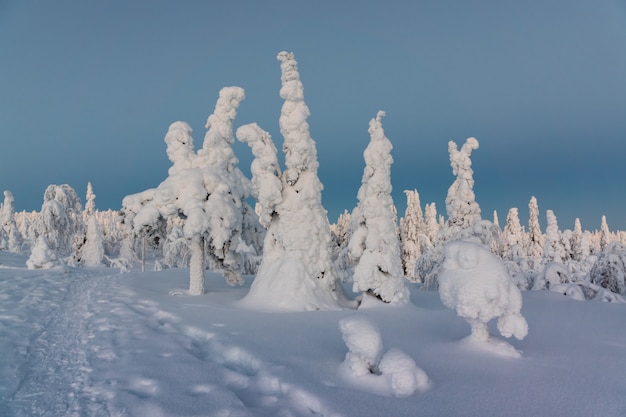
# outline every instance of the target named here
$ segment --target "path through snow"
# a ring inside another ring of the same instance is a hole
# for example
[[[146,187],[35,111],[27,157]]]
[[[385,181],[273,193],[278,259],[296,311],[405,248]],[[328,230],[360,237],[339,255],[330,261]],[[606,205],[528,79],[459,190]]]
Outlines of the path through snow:
[[[218,335],[187,324],[173,313],[166,311],[154,300],[142,299],[129,287],[126,275],[116,274],[114,270],[72,269],[64,274],[57,271],[29,271],[16,265],[7,267],[5,261],[0,271],[0,336],[3,341],[0,363],[2,383],[0,390],[0,415],[15,416],[179,416],[194,415],[217,416],[280,416],[335,415],[317,398],[303,389],[276,376],[272,368],[246,350],[233,344],[222,334]]]

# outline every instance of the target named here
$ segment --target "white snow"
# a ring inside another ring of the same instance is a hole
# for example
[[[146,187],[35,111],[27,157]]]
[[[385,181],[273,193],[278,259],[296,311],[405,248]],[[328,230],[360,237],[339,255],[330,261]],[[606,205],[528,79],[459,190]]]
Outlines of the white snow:
[[[207,273],[208,294],[200,297],[185,295],[189,271],[177,269],[140,273],[138,266],[124,275],[108,268],[26,269],[26,257],[0,251],[0,416],[256,416],[406,416],[525,417],[529,416],[620,417],[626,414],[626,347],[625,304],[576,301],[550,291],[524,291],[522,312],[531,330],[526,338],[509,342],[524,355],[517,360],[479,348],[462,338],[468,333],[467,322],[443,306],[436,291],[421,291],[417,284],[409,284],[412,303],[401,305],[376,304],[376,308],[290,313],[265,313],[236,307],[250,287],[251,276],[242,287],[229,287],[219,273]],[[378,330],[386,352],[381,360],[375,386],[345,379],[341,369],[348,350],[338,323],[362,315]],[[426,389],[407,396],[396,394],[420,385],[427,374],[429,383]],[[408,376],[413,363],[425,372],[412,378]],[[382,374],[391,375],[391,381],[380,378]]]

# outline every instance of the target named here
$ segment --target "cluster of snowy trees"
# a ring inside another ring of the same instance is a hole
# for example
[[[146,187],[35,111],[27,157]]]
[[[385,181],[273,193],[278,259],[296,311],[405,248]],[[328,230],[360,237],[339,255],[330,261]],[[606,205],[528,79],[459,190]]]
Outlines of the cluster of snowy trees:
[[[307,119],[309,115],[295,57],[285,51],[277,55],[281,65],[281,97],[284,101],[279,121],[283,141],[284,167],[279,163],[277,148],[270,135],[255,123],[241,126],[233,133],[237,109],[246,96],[241,87],[224,87],[220,92],[213,112],[208,118],[202,147],[196,152],[190,126],[181,120],[171,124],[165,138],[168,156],[172,164],[165,179],[155,187],[124,198],[121,211],[97,211],[93,189],[88,183],[84,208],[76,192],[67,185],[50,185],[45,191],[41,211],[15,213],[13,195],[6,190],[0,212],[0,250],[28,254],[28,268],[47,268],[59,265],[80,266],[110,266],[125,269],[150,257],[157,267],[182,267],[190,269],[190,294],[204,293],[204,269],[221,270],[229,285],[243,284],[242,275],[256,275],[249,293],[241,303],[245,305],[293,310],[334,308],[357,305],[366,295],[391,303],[408,303],[410,282],[422,283],[425,288],[439,289],[441,275],[449,270],[452,242],[470,242],[485,248],[498,260],[518,290],[543,289],[556,291],[581,299],[598,298],[607,301],[623,301],[626,296],[626,232],[610,232],[604,217],[600,231],[583,231],[578,219],[573,230],[560,231],[554,212],[546,211],[546,229],[542,232],[537,199],[530,199],[528,227],[521,226],[518,208],[511,208],[502,227],[495,213],[492,221],[483,219],[475,198],[471,153],[480,146],[475,138],[470,138],[459,148],[451,141],[448,148],[454,180],[447,193],[445,215],[438,214],[434,202],[422,207],[417,190],[407,191],[407,210],[399,222],[391,193],[391,142],[385,135],[382,123],[384,112],[378,112],[369,124],[370,142],[364,152],[364,168],[357,206],[331,225],[320,199],[323,187],[317,175],[318,164],[315,140],[311,138]],[[232,148],[235,138],[248,144],[254,156],[249,180],[241,171]],[[351,282],[354,293],[363,294],[353,301],[343,293],[342,282]],[[474,248],[467,243],[462,250],[473,254]],[[487,259],[494,265],[491,258],[481,255],[475,259]],[[254,210],[248,202],[257,201]]]

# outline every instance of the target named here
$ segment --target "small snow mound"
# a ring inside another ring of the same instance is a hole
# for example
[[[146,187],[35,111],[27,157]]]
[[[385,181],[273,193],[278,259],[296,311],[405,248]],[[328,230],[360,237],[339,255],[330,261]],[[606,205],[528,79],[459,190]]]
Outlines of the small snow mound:
[[[513,346],[504,340],[490,337],[485,341],[480,341],[472,336],[468,336],[460,341],[460,345],[472,351],[509,358],[518,359],[522,357],[522,352],[518,350]]]
[[[416,365],[415,361],[405,353],[397,349],[393,348],[386,352],[381,361],[379,366],[381,374],[386,377],[392,390],[394,396],[399,397],[405,397],[413,395],[418,392],[424,392],[429,386],[428,377],[424,371]]]
[[[383,351],[383,347],[380,333],[376,325],[363,317],[351,317],[343,319],[338,323],[345,343],[348,349],[346,356],[345,362],[356,376],[360,376],[370,373],[376,373],[378,364],[381,359]]]
[[[340,309],[338,298],[338,294],[327,291],[320,280],[308,279],[307,267],[300,261],[285,257],[266,264],[262,266],[265,279],[256,278],[253,282],[249,292],[243,299],[238,302],[239,306],[253,310],[270,311],[303,311],[326,310],[336,310]]]
[[[348,350],[346,357],[339,369],[340,376],[349,384],[357,389],[375,394],[384,396],[405,397],[426,391],[429,385],[428,375],[416,365],[414,360],[405,353],[397,349],[391,349],[382,356],[383,348],[381,337],[377,326],[364,317],[356,316],[343,319],[338,323]]]

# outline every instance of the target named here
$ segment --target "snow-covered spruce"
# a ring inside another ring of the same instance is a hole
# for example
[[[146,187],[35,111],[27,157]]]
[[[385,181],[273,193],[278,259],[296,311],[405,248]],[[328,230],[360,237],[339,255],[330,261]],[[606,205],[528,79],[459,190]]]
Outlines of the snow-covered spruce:
[[[7,190],[4,193],[4,201],[0,208],[0,250],[6,250],[13,253],[22,253],[23,237],[18,227],[15,219],[14,200],[13,194]]]
[[[96,196],[93,192],[93,187],[89,181],[87,189],[85,209],[83,213],[83,218],[86,228],[85,242],[81,248],[80,260],[83,265],[92,267],[97,266],[102,266],[105,255],[103,234],[99,223],[96,216],[96,209],[95,200]]]
[[[411,396],[429,389],[429,380],[427,374],[420,368],[410,356],[398,349],[392,348],[383,354],[383,344],[379,329],[374,323],[362,316],[355,316],[342,319],[338,324],[348,351],[340,369],[340,375],[350,384],[359,389],[380,395],[400,397]]]
[[[511,280],[500,258],[493,254],[484,246],[475,242],[463,240],[448,243],[445,247],[445,258],[439,278],[439,292],[441,300],[445,306],[456,311],[458,315],[468,321],[471,327],[471,338],[476,341],[487,343],[490,339],[487,324],[491,319],[497,319],[497,327],[500,334],[508,338],[514,336],[518,339],[522,339],[527,335],[528,329],[526,321],[520,312],[522,305],[522,297],[520,291]]]
[[[310,135],[307,119],[310,114],[304,100],[303,88],[293,53],[281,52],[277,57],[281,64],[281,96],[284,100],[279,121],[280,130],[284,139],[285,169],[281,174],[278,168],[275,148],[266,133],[252,126],[240,131],[240,139],[249,143],[255,153],[254,179],[262,220],[269,223],[263,249],[263,257],[255,279],[248,294],[240,303],[246,307],[275,310],[303,310],[338,309],[345,300],[337,283],[337,276],[331,255],[331,234],[326,212],[321,203],[321,192],[323,188],[317,174],[318,165],[316,146]],[[273,177],[280,178],[280,197],[278,193],[278,183]]]
[[[233,141],[232,125],[240,102],[244,97],[244,90],[239,87],[226,87],[221,90],[213,113],[209,117],[206,125],[207,131],[202,148],[197,154],[193,152],[193,140],[190,127],[185,122],[176,122],[171,125],[165,138],[167,153],[173,165],[168,171],[169,175],[157,188],[126,197],[123,201],[123,207],[130,217],[135,231],[141,233],[164,224],[169,216],[181,216],[184,220],[183,230],[185,237],[191,241],[190,280],[190,292],[196,295],[204,293],[205,252],[213,264],[222,269],[227,282],[232,285],[242,284],[241,272],[243,267],[241,248],[250,249],[252,245],[242,244],[242,232],[245,225],[252,226],[255,220],[249,218],[254,212],[244,200],[250,195],[250,183],[236,166],[238,162],[231,148]]]
[[[479,205],[475,202],[473,171],[471,167],[472,163],[470,158],[472,151],[479,148],[479,143],[474,137],[469,137],[459,151],[456,144],[453,140],[448,143],[448,147],[451,166],[456,179],[450,187],[446,199],[446,209],[448,217],[448,227],[452,229],[463,229],[469,227],[475,220],[480,219],[480,215],[481,211]]]
[[[369,123],[370,142],[364,152],[365,166],[361,186],[358,192],[358,206],[352,211],[351,220],[354,225],[353,232],[348,245],[351,257],[357,262],[353,278],[353,291],[357,293],[362,292],[373,295],[388,303],[404,303],[409,301],[409,293],[405,283],[396,223],[396,210],[391,194],[391,165],[393,161],[391,154],[392,145],[384,133],[381,120],[385,113],[381,111]]]

